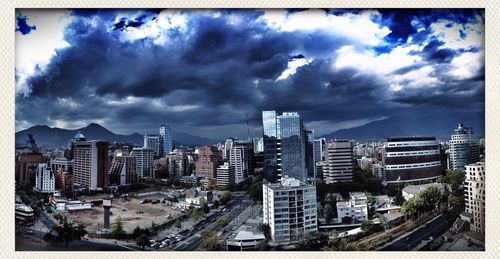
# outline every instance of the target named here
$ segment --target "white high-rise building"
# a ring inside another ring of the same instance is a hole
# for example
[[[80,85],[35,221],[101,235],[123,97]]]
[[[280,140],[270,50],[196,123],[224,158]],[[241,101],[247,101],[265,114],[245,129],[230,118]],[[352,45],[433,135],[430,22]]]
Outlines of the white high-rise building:
[[[216,171],[217,171],[217,186],[220,187],[226,187],[231,186],[235,184],[235,172],[234,167],[229,164],[230,163],[225,162],[224,164],[219,166]]]
[[[155,156],[159,156],[160,154],[160,137],[155,135],[146,135],[148,134],[144,135],[144,142],[143,147],[146,148],[153,149]]]
[[[325,158],[326,164],[323,170],[323,179],[325,183],[329,184],[339,182],[351,182],[354,180],[353,165],[353,143],[349,140],[335,140],[326,144],[326,151]]]
[[[465,202],[465,214],[469,216],[470,220],[470,229],[473,231],[484,234],[485,232],[485,162],[478,162],[471,164],[465,166],[466,178],[464,186]]]
[[[450,170],[464,170],[465,165],[477,162],[480,160],[479,146],[479,142],[474,136],[474,132],[472,127],[468,127],[463,124],[459,124],[457,128],[453,130],[455,134],[451,135],[451,139],[449,143],[450,147],[449,151],[450,157]]]
[[[152,177],[153,175],[154,163],[154,153],[153,149],[143,148],[134,148],[133,147],[132,154],[135,158],[136,162],[136,169],[137,179],[140,179],[146,177]]]
[[[229,164],[234,167],[234,172],[236,177],[235,179],[236,183],[238,183],[244,180],[248,177],[248,171],[249,163],[248,165],[249,160],[250,152],[247,145],[237,145],[233,144],[233,145],[229,151]]]
[[[272,240],[275,242],[289,242],[298,241],[311,235],[317,234],[317,228],[318,224],[317,216],[316,187],[313,185],[305,184],[294,178],[283,177],[280,183],[268,183],[263,185],[263,223],[270,225]]]
[[[37,167],[36,175],[35,180],[35,186],[36,190],[42,193],[53,193],[55,190],[55,177],[53,172],[49,166],[45,163],[39,163]]]

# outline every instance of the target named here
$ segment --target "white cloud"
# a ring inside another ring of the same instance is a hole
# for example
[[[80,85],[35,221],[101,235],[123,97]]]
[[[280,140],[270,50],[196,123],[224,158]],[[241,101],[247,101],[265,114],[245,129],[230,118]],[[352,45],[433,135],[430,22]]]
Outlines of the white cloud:
[[[399,69],[413,65],[414,65],[422,61],[421,56],[411,55],[411,51],[419,50],[421,47],[414,45],[410,45],[408,46],[398,46],[390,51],[391,52],[378,55],[372,50],[358,50],[351,46],[344,46],[335,52],[337,56],[333,66],[334,69],[350,68],[354,68],[367,73],[374,73],[380,75],[387,75]]]
[[[452,76],[459,80],[466,79],[470,78],[478,74],[479,70],[483,67],[484,63],[484,51],[479,51],[474,53],[470,52],[463,53],[459,56],[454,58],[451,63],[451,68],[447,75]]]
[[[23,35],[18,32],[15,33],[16,49],[16,75],[18,79],[16,83],[16,93],[22,93],[28,95],[30,92],[30,88],[27,84],[26,80],[34,74],[37,66],[43,71],[52,57],[56,55],[56,50],[63,48],[68,47],[69,43],[64,40],[64,30],[68,24],[73,20],[68,11],[60,9],[40,10],[33,9],[31,10],[22,10],[22,14],[28,17],[28,24],[36,26],[36,30],[32,30],[29,34]]]
[[[439,79],[431,75],[434,71],[433,67],[429,65],[420,68],[401,75],[395,75],[389,79],[390,86],[391,91],[400,91],[408,88],[412,88],[433,87],[439,85]]]
[[[472,23],[459,24],[449,20],[441,19],[430,25],[434,36],[446,43],[439,48],[448,48],[455,49],[477,47],[484,47],[484,25],[482,22]],[[464,39],[461,38],[460,33],[461,29],[465,35]],[[478,16],[477,19],[481,19]]]
[[[380,17],[378,11],[369,10],[364,11],[360,14],[344,14],[339,16],[325,13],[324,10],[314,9],[288,14],[280,10],[265,10],[265,14],[260,18],[270,26],[279,30],[288,32],[293,31],[310,31],[321,30],[329,33],[333,35],[339,35],[350,39],[361,44],[373,46],[383,43],[383,38],[391,32],[389,28],[375,23],[372,18]]]
[[[120,33],[120,41],[129,41],[131,42],[147,38],[152,39],[155,44],[159,45],[163,45],[168,42],[168,31],[172,29],[178,30],[182,33],[187,32],[186,16],[179,10],[172,10],[168,9],[160,12],[157,18],[153,20],[152,17],[146,17],[143,24],[138,27],[128,27]],[[114,22],[117,23],[123,18],[132,20],[144,13],[141,10],[140,12],[128,13],[119,13],[116,17]]]
[[[314,59],[296,58],[298,59],[294,59],[288,62],[288,66],[276,80],[276,81],[283,80],[296,73],[297,68],[310,64],[313,60]]]

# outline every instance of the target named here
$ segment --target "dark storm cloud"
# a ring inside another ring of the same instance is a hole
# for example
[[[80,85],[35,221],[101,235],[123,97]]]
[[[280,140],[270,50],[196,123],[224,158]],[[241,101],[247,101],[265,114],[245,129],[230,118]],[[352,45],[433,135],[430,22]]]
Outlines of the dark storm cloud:
[[[28,17],[19,13],[16,17],[17,22],[17,26],[15,30],[16,31],[18,31],[23,35],[29,34],[32,30],[36,30],[36,26],[34,25],[32,26],[27,23]]]
[[[484,72],[468,81],[457,82],[441,74],[444,86],[391,93],[388,86],[388,76],[382,76],[355,68],[333,69],[336,50],[347,45],[360,45],[357,41],[342,35],[333,35],[320,30],[284,32],[270,28],[257,18],[262,15],[261,11],[222,10],[220,16],[192,15],[195,11],[188,12],[187,32],[177,27],[164,32],[165,42],[158,44],[151,38],[126,40],[127,31],[143,28],[152,22],[158,22],[159,12],[149,11],[120,18],[111,10],[91,10],[75,10],[75,20],[66,28],[65,39],[71,46],[58,51],[47,66],[28,79],[32,91],[27,95],[17,94],[16,99],[16,119],[34,124],[45,124],[49,121],[81,121],[104,120],[104,126],[119,132],[155,132],[155,127],[161,122],[169,122],[179,130],[188,128],[203,136],[203,129],[227,125],[244,126],[247,115],[252,128],[261,126],[261,110],[298,111],[307,121],[326,121],[330,123],[386,116],[395,116],[416,110],[450,107],[456,108],[459,103],[470,103],[474,108],[484,102]],[[380,23],[389,24],[392,31],[390,44],[375,47],[376,54],[389,53],[399,39],[404,42],[411,36],[421,42],[426,41],[431,32],[427,30],[423,33],[410,28],[412,16],[406,13],[384,12]],[[461,53],[479,51],[475,49],[464,50],[438,49],[443,43],[436,40],[428,43],[422,51],[412,54],[424,56],[426,63],[419,63],[396,70],[392,75],[403,75],[419,69],[426,64],[438,65],[448,63]],[[296,73],[282,80],[276,80],[291,63],[299,60],[311,62],[296,69]],[[235,135],[230,132],[213,132],[219,138]],[[91,24],[91,18],[96,18],[99,22]],[[230,19],[234,14],[239,22]],[[406,106],[394,109],[400,103]]]

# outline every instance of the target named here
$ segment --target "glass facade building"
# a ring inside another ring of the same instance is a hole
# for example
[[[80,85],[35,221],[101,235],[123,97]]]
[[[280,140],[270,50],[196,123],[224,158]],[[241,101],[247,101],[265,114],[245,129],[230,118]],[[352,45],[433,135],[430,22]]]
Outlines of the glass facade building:
[[[172,128],[167,124],[161,124],[160,127],[159,132],[160,152],[160,156],[164,157],[173,151],[172,136]]]
[[[277,115],[276,111],[263,111],[263,131],[264,153],[264,171],[267,179],[273,182],[277,178],[288,176],[304,181],[315,178],[314,153],[314,136],[313,131],[307,131],[304,127],[302,119],[298,113],[294,112],[285,112]]]
[[[474,136],[474,132],[472,127],[468,127],[463,124],[459,124],[457,128],[455,129],[453,134],[449,143],[450,147],[450,170],[464,170],[466,165],[478,162],[480,159],[479,146],[479,142]]]

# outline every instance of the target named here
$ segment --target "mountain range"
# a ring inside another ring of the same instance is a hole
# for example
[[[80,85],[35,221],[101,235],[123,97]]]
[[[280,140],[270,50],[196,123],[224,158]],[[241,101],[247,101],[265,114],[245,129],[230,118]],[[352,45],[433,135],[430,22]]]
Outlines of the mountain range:
[[[50,127],[46,125],[37,125],[21,131],[17,132],[15,136],[16,143],[22,144],[26,142],[28,138],[27,135],[32,134],[36,141],[37,145],[48,147],[58,147],[67,146],[69,140],[73,139],[76,134],[80,131],[88,140],[105,140],[111,142],[117,142],[135,144],[142,146],[143,144],[143,134],[135,133],[128,135],[123,135],[114,133],[100,125],[96,123],[92,123],[85,127],[71,130],[54,127]],[[218,141],[185,133],[173,131],[173,146],[184,145],[192,146],[217,143]]]
[[[398,136],[434,136],[442,140],[448,140],[459,123],[463,123],[467,126],[472,126],[475,132],[475,136],[479,138],[484,137],[485,123],[484,113],[472,113],[466,116],[462,115],[455,115],[451,114],[447,116],[441,116],[433,115],[417,117],[392,117],[382,120],[375,121],[361,126],[347,129],[343,129],[321,136],[328,140],[337,138],[342,139],[354,139],[360,141],[377,141],[385,139],[389,137]]]

